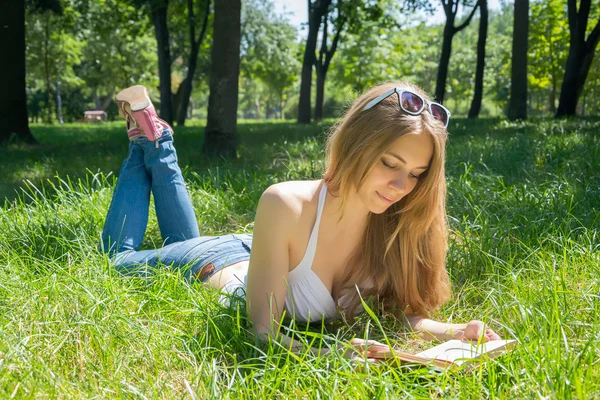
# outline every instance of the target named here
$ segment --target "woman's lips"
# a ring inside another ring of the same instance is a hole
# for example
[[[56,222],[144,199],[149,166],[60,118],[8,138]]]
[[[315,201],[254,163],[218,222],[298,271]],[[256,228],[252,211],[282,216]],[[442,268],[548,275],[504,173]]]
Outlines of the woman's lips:
[[[393,200],[387,197],[382,195],[378,192],[376,192],[380,198],[384,201],[388,203],[393,203]]]

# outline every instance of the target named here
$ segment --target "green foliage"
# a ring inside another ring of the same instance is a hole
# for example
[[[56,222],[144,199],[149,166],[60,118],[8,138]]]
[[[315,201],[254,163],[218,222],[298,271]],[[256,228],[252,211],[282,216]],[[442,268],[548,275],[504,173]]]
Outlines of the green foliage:
[[[168,16],[168,25],[170,37],[170,45],[171,57],[173,61],[172,68],[173,79],[172,77],[173,91],[175,92],[177,88],[187,76],[191,45],[190,40],[188,8],[187,0],[171,0],[169,3]],[[204,86],[208,86],[210,63],[214,14],[211,7],[206,31],[198,53],[197,66],[194,78],[194,86],[200,87]],[[198,39],[204,19],[205,8],[207,0],[197,1],[193,1],[195,25],[195,40],[199,40]]]
[[[424,16],[404,20],[398,19],[402,26],[382,26],[377,23],[365,22],[357,33],[347,33],[333,62],[331,79],[337,90],[358,92],[383,81],[401,79],[412,81],[420,85],[429,93],[433,92],[438,65],[443,26],[428,24]],[[569,36],[565,3],[557,0],[533,2],[529,38],[529,105],[531,115],[553,115],[555,110],[551,107],[553,88],[557,88],[553,98],[557,102],[564,71],[569,42]],[[501,10],[490,12],[486,52],[486,62],[484,78],[484,95],[482,115],[502,115],[507,104],[510,87],[511,53],[513,15],[512,5],[505,4]],[[478,19],[477,15],[470,25],[455,36],[452,49],[446,102],[455,116],[467,113],[473,95],[475,72]],[[587,82],[582,102],[587,115],[599,114],[600,82],[599,62],[596,56]]]
[[[158,86],[156,44],[150,17],[150,9],[164,0],[131,0],[29,0],[27,4],[27,89],[30,118],[35,121],[55,119],[57,84],[62,95],[63,115],[67,121],[78,120],[86,109],[107,107],[112,119],[117,113],[110,101],[115,92],[132,84],[146,84],[155,100]],[[356,94],[375,84],[392,79],[407,79],[420,85],[432,94],[437,73],[443,26],[431,24],[429,15],[416,13],[415,9],[434,9],[438,2],[422,1],[400,2],[367,0],[333,1],[328,14],[328,47],[340,23],[344,21],[343,32],[326,81],[325,116],[335,115],[344,104],[344,93]],[[297,29],[284,17],[275,13],[273,1],[243,1],[239,115],[247,118],[266,117],[295,116],[304,43]],[[553,115],[564,73],[569,43],[566,2],[558,0],[536,0],[531,2],[531,19],[529,37],[529,115]],[[490,13],[482,115],[502,115],[507,104],[510,82],[513,6],[507,3]],[[454,38],[447,88],[447,102],[455,116],[466,113],[473,97],[478,19],[477,13],[472,23]],[[187,74],[189,39],[187,0],[169,0],[168,24],[171,35],[172,79],[174,93]],[[199,53],[192,98],[196,116],[202,117],[208,100],[208,77],[212,28],[211,13],[207,34]],[[580,102],[580,115],[600,115],[600,61],[595,57]],[[197,36],[201,25],[205,1],[193,1],[195,9]],[[592,5],[587,34],[592,30],[600,14],[597,0]]]
[[[126,87],[135,83],[146,84],[151,88],[157,84],[156,72],[156,44],[150,24],[144,10],[136,7],[126,0],[106,0],[90,2],[79,0],[64,0],[62,13],[58,14],[47,11],[40,13],[33,9],[28,12],[26,20],[27,26],[27,75],[30,116],[35,118],[45,109],[47,120],[53,120],[51,113],[55,108],[56,84],[60,83],[66,120],[72,120],[82,118],[84,110],[96,108],[95,96],[99,104],[106,103],[105,97],[112,98],[116,89]]]
[[[82,79],[78,76],[74,68],[80,61],[82,46],[82,37],[77,28],[77,23],[80,17],[72,2],[65,2],[62,8],[62,12],[58,14],[49,10],[44,11],[30,10],[26,16],[26,44],[27,86],[31,92],[45,92],[45,97],[43,105],[34,106],[34,110],[46,109],[46,120],[53,119],[52,112],[55,108],[53,95],[56,89],[57,81],[68,87],[77,87],[83,83]]]
[[[78,71],[85,80],[87,89],[95,90],[98,94],[109,94],[118,88],[121,89],[136,84],[145,84],[151,87],[158,85],[156,74],[157,66],[156,43],[152,26],[143,9],[136,7],[125,0],[104,0],[97,2],[91,2],[86,17],[84,26],[82,26],[85,43],[83,50],[83,59]]]
[[[447,260],[455,296],[435,317],[445,321],[460,322],[481,317],[505,337],[519,341],[514,351],[468,372],[444,373],[431,369],[365,367],[362,371],[336,351],[318,359],[308,353],[297,356],[274,344],[257,344],[248,331],[244,311],[219,306],[217,292],[201,285],[187,283],[165,267],[150,282],[119,276],[96,248],[121,161],[128,151],[123,123],[102,125],[33,126],[40,147],[9,146],[0,165],[3,186],[0,195],[13,198],[0,207],[0,397],[24,398],[43,397],[110,398],[407,398],[593,398],[600,390],[597,361],[600,354],[599,257],[600,149],[597,118],[558,122],[538,119],[525,123],[508,123],[498,119],[466,120],[458,118],[451,121],[447,163],[450,246]],[[283,123],[243,122],[240,126],[240,160],[207,159],[196,144],[202,142],[200,126],[176,128],[175,143],[203,235],[251,231],[256,205],[262,191],[272,183],[293,179],[318,179],[323,171],[324,126]],[[353,327],[340,323],[319,329],[294,328],[298,336],[339,347],[355,336],[380,340],[384,335],[398,348],[416,352],[431,345],[415,338],[389,315],[362,316]],[[144,248],[160,245],[161,240],[155,217],[152,213]],[[5,183],[21,188],[18,199]]]
[[[300,49],[297,40],[297,30],[282,16],[276,15],[273,11],[273,5],[271,1],[260,1],[254,0],[244,2],[242,10],[241,67],[240,103],[242,114],[247,117],[252,116],[256,118],[277,116],[274,110],[284,108],[288,92],[298,80],[300,68]],[[265,105],[264,115],[260,108]]]
[[[529,37],[529,72],[528,81],[530,92],[535,92],[539,103],[534,106],[539,113],[546,108],[549,113],[554,113],[558,103],[558,93],[562,83],[569,45],[569,34],[568,19],[566,18],[567,6],[564,2],[557,0],[534,1],[531,5],[531,11]],[[542,102],[540,99],[547,100]]]

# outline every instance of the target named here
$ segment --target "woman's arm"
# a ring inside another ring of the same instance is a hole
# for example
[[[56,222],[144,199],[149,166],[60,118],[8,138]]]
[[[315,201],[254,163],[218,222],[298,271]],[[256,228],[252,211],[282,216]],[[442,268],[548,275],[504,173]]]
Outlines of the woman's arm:
[[[281,190],[281,186],[273,185],[266,190],[261,197],[257,210],[254,227],[252,248],[248,272],[246,296],[247,311],[255,333],[259,339],[264,341],[273,340],[295,353],[302,353],[306,351],[306,345],[285,335],[277,322],[281,319],[287,291],[287,281],[289,273],[289,245],[290,239],[294,233],[300,211],[297,207]],[[386,346],[373,340],[353,339],[350,344],[350,349],[369,352],[369,347],[373,350],[390,349]],[[310,348],[311,353],[315,355],[322,355],[331,351],[326,348]],[[344,348],[339,350],[345,352],[345,356],[351,356],[353,352]]]
[[[433,320],[414,314],[405,314],[404,317],[413,331],[426,340],[438,340],[443,341],[455,339],[462,340],[478,340],[483,337],[486,342],[490,340],[498,340],[502,338],[491,329],[486,327],[483,321],[475,320],[465,324],[455,324],[445,323]]]
[[[255,219],[252,248],[249,264],[246,295],[247,312],[253,327],[254,332],[258,339],[263,341],[274,340],[295,353],[303,353],[307,348],[300,342],[291,338],[283,333],[279,325],[283,311],[287,290],[287,281],[289,273],[289,241],[294,233],[300,211],[289,197],[282,192],[281,185],[276,184],[269,187],[262,195],[259,202]],[[316,355],[325,353],[327,349],[310,348],[311,352]]]
[[[289,259],[289,240],[293,231],[295,217],[293,209],[286,200],[277,185],[272,185],[262,195],[258,205],[254,227],[252,249],[249,264],[246,295],[247,311],[258,339],[266,340],[279,330],[275,322],[280,320],[287,292],[286,282],[288,277]]]

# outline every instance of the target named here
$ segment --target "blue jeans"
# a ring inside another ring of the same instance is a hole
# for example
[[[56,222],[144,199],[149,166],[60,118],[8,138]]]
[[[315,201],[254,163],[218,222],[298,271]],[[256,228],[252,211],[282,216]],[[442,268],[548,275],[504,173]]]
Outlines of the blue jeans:
[[[195,214],[178,164],[171,131],[165,128],[157,147],[144,136],[130,141],[128,154],[122,165],[103,229],[101,249],[105,252],[114,257],[115,267],[124,274],[131,275],[149,276],[157,267],[166,267],[180,270],[188,280],[206,281],[219,270],[229,265],[249,259],[252,240],[251,234],[234,234],[219,236],[200,236]],[[147,224],[151,192],[154,198],[155,209],[164,247],[150,250],[140,250]]]

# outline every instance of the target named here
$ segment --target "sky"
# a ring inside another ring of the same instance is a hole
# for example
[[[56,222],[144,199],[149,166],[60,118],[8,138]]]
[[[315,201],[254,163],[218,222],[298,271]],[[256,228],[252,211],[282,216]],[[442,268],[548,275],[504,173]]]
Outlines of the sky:
[[[308,12],[307,0],[274,0],[275,10],[276,13],[280,14],[284,12],[287,14],[288,18],[292,24],[299,28],[301,35],[305,37],[307,33],[305,28],[303,32],[301,29],[301,23],[306,23],[308,18],[307,16]],[[432,24],[443,23],[445,20],[445,16],[440,4],[435,13],[430,20]],[[500,0],[488,0],[488,6],[489,10],[497,10],[501,8]],[[435,0],[431,1],[435,4]]]

